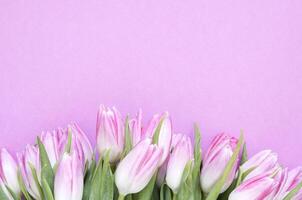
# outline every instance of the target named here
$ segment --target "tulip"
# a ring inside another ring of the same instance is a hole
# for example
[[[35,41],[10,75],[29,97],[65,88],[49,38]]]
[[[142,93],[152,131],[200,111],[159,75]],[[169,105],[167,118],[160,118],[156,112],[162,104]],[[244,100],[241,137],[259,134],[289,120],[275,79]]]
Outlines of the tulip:
[[[17,195],[21,194],[20,193],[20,188],[18,182],[18,175],[17,177],[18,168],[17,164],[13,157],[11,156],[7,150],[3,148],[1,151],[0,160],[0,177],[4,183],[6,185]]]
[[[36,183],[31,168],[32,167],[35,169],[38,177],[39,182],[41,182],[41,169],[40,165],[39,152],[37,146],[35,146],[27,145],[23,153],[17,154],[18,159],[21,172],[23,179],[24,182],[27,190],[34,199],[41,200],[42,198],[40,195],[38,187],[39,187]]]
[[[301,183],[302,179],[302,168],[300,167],[298,167],[294,169],[290,171],[289,172],[287,168],[283,169],[283,172],[282,172],[284,175],[280,177],[278,191],[274,198],[274,200],[283,199],[285,198],[287,194],[297,186],[297,184]],[[302,199],[302,191],[300,191],[291,199],[296,200]]]
[[[209,193],[211,189],[221,176],[236,147],[238,140],[223,133],[216,136],[212,142],[209,148],[204,157],[203,166],[200,179],[202,188],[205,193]],[[230,174],[223,186],[221,193],[223,192],[230,186],[234,179],[239,162],[239,158],[236,163],[232,169]]]
[[[61,134],[59,131],[55,131],[51,132],[47,131],[48,132],[43,132],[41,136],[41,140],[44,145],[50,161],[52,167],[54,167],[57,162],[60,158],[60,153],[61,153],[59,148],[60,146]]]
[[[15,199],[11,196],[10,192],[7,190],[7,188],[5,184],[1,178],[0,176],[0,191],[1,189],[4,194],[5,194],[6,200],[13,200]]]
[[[140,109],[137,114],[136,117],[130,120],[129,121],[129,126],[131,134],[132,144],[134,146],[140,142],[141,140],[145,139],[142,130],[142,110]]]
[[[120,159],[122,153],[124,148],[124,128],[123,121],[120,114],[115,108],[111,109],[110,108],[106,108],[102,105],[101,105],[98,112],[97,123],[97,146],[99,153],[101,157],[105,155],[107,151],[111,151],[110,152],[109,158],[111,163],[115,162]]]
[[[64,153],[60,162],[55,176],[54,187],[54,196],[56,200],[80,200],[82,199],[83,191],[83,181],[84,177],[82,169],[82,164],[78,157],[77,153],[73,152],[75,153],[67,154],[69,153]]]
[[[271,200],[276,192],[278,185],[278,181],[273,177],[271,173],[267,173],[252,178],[245,181],[240,185],[230,194],[229,199],[230,200]]]
[[[77,139],[80,143],[84,155],[85,163],[91,164],[91,162],[93,158],[93,151],[92,146],[87,136],[80,128],[76,123],[74,123],[68,126],[72,133]]]
[[[140,191],[147,185],[158,168],[161,157],[163,152],[161,148],[159,148],[155,145],[151,144],[151,139],[145,139],[136,145],[119,164],[116,170],[115,175],[115,182],[119,192],[121,196],[125,196],[128,194],[136,193]]]
[[[168,113],[167,112],[161,115],[154,115],[144,132],[144,137],[147,138],[153,138],[155,132],[162,119],[161,129],[160,127],[157,145],[161,148],[163,149],[163,154],[160,163],[161,166],[164,163],[168,156],[170,152],[170,148],[172,137],[172,125],[170,117]]]
[[[245,180],[257,176],[266,172],[276,171],[275,170],[280,167],[279,166],[277,162],[277,154],[272,152],[271,150],[263,150],[252,157],[248,160],[241,166],[240,167],[241,173],[248,173],[248,174],[245,178]]]
[[[177,193],[181,184],[181,182],[184,170],[186,166],[193,158],[193,153],[191,141],[189,137],[183,135],[182,139],[177,143],[173,149],[168,161],[166,177],[166,181],[168,186],[172,189],[174,193]]]

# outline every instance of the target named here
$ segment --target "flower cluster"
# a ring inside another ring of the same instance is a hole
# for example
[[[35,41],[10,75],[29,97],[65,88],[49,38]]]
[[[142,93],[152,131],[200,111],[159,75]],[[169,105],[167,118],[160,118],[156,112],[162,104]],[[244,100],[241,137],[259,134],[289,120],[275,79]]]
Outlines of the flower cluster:
[[[171,199],[178,200],[214,200],[218,199],[241,200],[302,200],[302,168],[299,167],[291,170],[280,166],[277,159],[277,154],[269,150],[262,151],[248,158],[242,133],[239,139],[223,133],[216,136],[203,156],[200,143],[201,138],[198,126],[194,128],[195,136],[193,141],[188,135],[173,133],[171,118],[167,112],[160,114],[154,115],[147,125],[143,126],[141,109],[134,118],[123,118],[117,109],[101,105],[98,111],[96,129],[96,146],[94,150],[87,137],[77,124],[71,124],[64,128],[59,128],[53,131],[43,132],[37,139],[36,145],[27,145],[23,151],[14,156],[5,149],[1,149],[0,160],[0,200],[18,200],[22,199],[31,200],[123,200],[167,200]]]

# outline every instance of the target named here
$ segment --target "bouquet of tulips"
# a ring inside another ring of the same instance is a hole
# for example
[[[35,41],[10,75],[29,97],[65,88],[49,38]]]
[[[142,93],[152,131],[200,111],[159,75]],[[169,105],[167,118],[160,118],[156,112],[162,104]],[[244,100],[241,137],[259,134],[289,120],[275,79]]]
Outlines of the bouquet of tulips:
[[[51,132],[43,132],[37,139],[36,144],[26,146],[23,152],[17,153],[16,157],[9,154],[6,149],[1,149],[0,162],[0,200],[18,200],[22,199],[31,200],[135,200],[225,200],[279,200],[302,199],[302,167],[289,170],[280,166],[277,161],[277,154],[268,149],[248,158],[242,133],[239,139],[223,134],[217,135],[213,140],[208,150],[202,155],[200,142],[201,138],[198,126],[194,127],[194,141],[187,135],[173,133],[171,120],[168,113],[154,115],[147,126],[142,126],[142,114],[141,109],[134,118],[122,118],[121,114],[114,108],[108,108],[101,105],[97,115],[96,138],[96,147],[94,151],[86,135],[77,124],[71,124],[64,128],[59,128]]]

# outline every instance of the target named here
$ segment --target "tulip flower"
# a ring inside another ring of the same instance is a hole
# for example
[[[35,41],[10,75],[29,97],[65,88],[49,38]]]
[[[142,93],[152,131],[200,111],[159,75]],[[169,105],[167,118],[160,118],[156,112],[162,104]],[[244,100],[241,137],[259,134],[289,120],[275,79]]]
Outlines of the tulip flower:
[[[184,170],[187,164],[192,160],[193,160],[193,153],[191,141],[189,137],[183,135],[182,139],[177,143],[173,149],[168,161],[166,177],[166,181],[168,186],[172,189],[174,193],[177,193],[181,184],[181,182]]]
[[[170,148],[172,137],[172,125],[170,117],[168,113],[167,112],[161,115],[154,115],[144,132],[144,137],[147,138],[153,138],[155,132],[161,120],[162,120],[161,128],[160,128],[159,132],[157,146],[163,149],[163,154],[160,163],[160,165],[164,163],[168,156],[170,152]]]
[[[245,178],[245,180],[256,176],[262,174],[266,172],[275,171],[279,166],[277,162],[277,154],[272,152],[271,150],[263,150],[252,157],[248,160],[241,166],[240,167],[241,173],[244,173],[248,172],[248,174]]]
[[[127,155],[124,159],[120,161],[115,173],[115,182],[119,192],[121,196],[125,196],[128,194],[136,193],[140,191],[147,185],[158,168],[161,157],[163,152],[161,148],[159,148],[155,145],[151,144],[151,139],[145,139],[136,145]]]
[[[14,200],[14,199],[11,195],[9,191],[8,191],[6,186],[1,177],[0,178],[0,188],[7,198],[5,199],[8,200]]]
[[[51,132],[47,131],[48,132],[43,132],[41,136],[41,140],[45,147],[49,159],[52,166],[53,168],[57,162],[60,158],[60,154],[61,154],[59,147],[60,147],[61,134],[59,131],[55,131]]]
[[[286,167],[282,172],[284,175],[280,177],[278,191],[274,198],[274,200],[284,199],[289,192],[294,189],[297,185],[297,184],[301,183],[302,179],[302,168],[300,167],[298,167],[294,169],[289,171],[288,170]],[[298,200],[302,199],[302,191],[300,191],[291,199],[296,200]]]
[[[76,152],[69,154],[68,153],[64,153],[60,162],[55,176],[54,187],[54,196],[56,200],[82,200],[83,190],[83,181],[84,177],[82,169],[82,164],[80,160],[79,161],[78,156]]]
[[[19,187],[17,174],[18,168],[17,164],[13,157],[9,154],[7,150],[3,148],[1,151],[0,160],[0,178],[4,184],[12,190],[16,195],[20,195],[20,187]]]
[[[39,183],[41,180],[41,169],[40,165],[39,152],[37,147],[35,146],[27,145],[23,153],[17,154],[18,159],[21,172],[27,191],[29,192],[31,196],[38,200],[41,200],[42,198],[40,195],[38,187],[35,181],[34,176],[32,172],[31,167],[33,167],[36,171],[38,177]]]
[[[101,157],[105,155],[107,151],[110,151],[110,163],[115,162],[120,159],[122,153],[124,148],[124,126],[123,121],[120,114],[115,108],[111,109],[110,108],[106,108],[102,105],[101,105],[98,112],[97,123],[97,146],[99,153]]]
[[[209,148],[204,157],[203,166],[201,173],[201,184],[202,188],[205,193],[209,193],[211,189],[221,176],[236,147],[238,140],[223,133],[216,136],[212,142]],[[237,159],[237,162],[232,169],[230,174],[222,189],[221,193],[223,192],[230,186],[234,179],[239,162]]]
[[[80,128],[76,123],[74,123],[68,126],[72,133],[77,139],[80,142],[82,149],[84,155],[85,163],[88,162],[90,164],[93,158],[93,151],[92,146],[87,136],[86,135]]]
[[[229,199],[230,200],[269,200],[273,199],[274,196],[276,192],[278,185],[278,181],[273,176],[271,173],[267,173],[252,178],[245,181],[240,185],[230,194]]]
[[[140,109],[137,114],[136,117],[130,120],[129,121],[129,126],[131,134],[132,141],[132,145],[134,146],[140,142],[141,140],[145,139],[142,130],[142,110]]]

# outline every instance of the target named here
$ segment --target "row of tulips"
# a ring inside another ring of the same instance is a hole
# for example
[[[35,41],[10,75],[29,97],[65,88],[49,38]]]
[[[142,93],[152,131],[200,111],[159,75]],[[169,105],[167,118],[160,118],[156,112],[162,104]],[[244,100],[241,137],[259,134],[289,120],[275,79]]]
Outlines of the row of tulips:
[[[242,133],[239,139],[223,134],[216,135],[209,148],[202,158],[199,128],[195,126],[194,144],[189,136],[173,133],[171,120],[169,114],[154,115],[147,126],[142,126],[142,114],[141,109],[133,119],[123,118],[116,108],[107,108],[101,105],[98,111],[96,133],[96,149],[94,150],[86,135],[77,124],[70,124],[66,128],[42,133],[35,145],[27,145],[23,152],[17,153],[16,159],[5,149],[1,149],[0,164],[0,200],[18,200],[23,199],[30,200],[34,199],[41,200],[134,200],[167,200],[171,199],[184,200],[213,200],[217,199],[242,200],[277,200],[302,199],[302,168],[298,167],[292,170],[281,167],[278,163],[276,153],[269,150],[262,151],[248,159]]]

